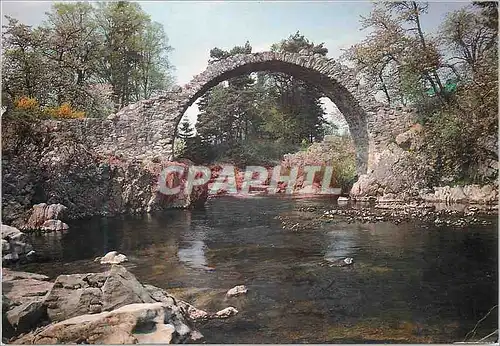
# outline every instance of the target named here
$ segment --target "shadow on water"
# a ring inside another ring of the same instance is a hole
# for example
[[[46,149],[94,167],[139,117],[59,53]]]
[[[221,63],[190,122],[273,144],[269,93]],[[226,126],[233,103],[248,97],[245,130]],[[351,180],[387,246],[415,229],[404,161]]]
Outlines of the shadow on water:
[[[212,311],[233,305],[241,312],[227,321],[212,321],[199,326],[208,343],[288,343],[407,342],[420,343],[461,341],[478,320],[494,305],[498,303],[497,220],[491,226],[471,226],[459,229],[429,225],[424,227],[417,222],[396,225],[389,223],[366,224],[341,222],[322,224],[309,230],[294,232],[282,228],[278,215],[293,213],[297,207],[328,205],[329,201],[276,198],[246,199],[218,198],[209,201],[204,209],[192,211],[174,210],[152,215],[86,219],[71,223],[69,232],[31,237],[35,247],[45,262],[25,265],[18,269],[43,273],[53,277],[63,273],[78,273],[106,270],[92,260],[113,249],[126,254],[130,261],[126,265],[141,281],[162,287],[202,308]],[[249,292],[245,297],[227,299],[223,296],[226,290],[238,284],[248,285]],[[352,256],[355,264],[345,268],[331,267],[330,262]],[[486,332],[497,327],[497,316],[484,322]]]

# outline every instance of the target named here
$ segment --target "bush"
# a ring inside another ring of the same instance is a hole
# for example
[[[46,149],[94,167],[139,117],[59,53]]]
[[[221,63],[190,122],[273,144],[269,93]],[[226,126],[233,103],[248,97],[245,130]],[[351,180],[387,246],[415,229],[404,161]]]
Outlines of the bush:
[[[70,103],[66,102],[57,107],[50,107],[44,110],[50,117],[54,118],[73,119],[77,119],[84,118],[85,116],[85,112],[79,111],[76,110],[71,107]]]
[[[328,140],[313,144],[306,149],[293,154],[289,154],[285,155],[281,165],[286,168],[310,166],[331,166],[333,169],[333,175],[332,184],[342,188],[344,192],[349,191],[352,185],[356,175],[355,148],[352,139],[346,136],[329,136]],[[319,175],[323,174],[323,169]]]
[[[7,111],[5,116],[8,118],[30,120],[46,119],[50,118],[63,119],[80,119],[85,117],[85,112],[73,109],[70,103],[66,102],[57,107],[41,107],[37,99],[26,96],[18,97],[14,102],[14,108]]]

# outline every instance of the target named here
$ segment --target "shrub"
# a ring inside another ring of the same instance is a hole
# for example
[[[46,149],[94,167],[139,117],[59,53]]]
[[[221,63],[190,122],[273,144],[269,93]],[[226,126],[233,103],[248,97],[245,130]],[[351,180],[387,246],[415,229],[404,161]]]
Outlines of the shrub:
[[[15,101],[15,107],[20,110],[29,111],[36,111],[40,110],[40,106],[38,102],[35,98],[33,98],[26,96],[22,96]]]
[[[49,115],[54,118],[73,119],[77,119],[84,118],[85,116],[85,112],[76,110],[71,107],[70,103],[66,102],[65,102],[59,106],[55,107],[50,107],[45,110],[45,112]]]
[[[281,164],[285,168],[297,167],[301,168],[305,166],[331,166],[333,170],[332,186],[341,187],[344,192],[349,191],[356,175],[355,156],[355,149],[351,138],[346,136],[330,136],[329,140],[313,144],[306,149],[293,154],[289,154],[285,155]],[[323,170],[317,175],[321,181],[325,169],[321,169]]]
[[[62,103],[60,106],[42,108],[36,98],[26,96],[22,96],[15,99],[13,109],[7,111],[5,116],[8,118],[30,120],[53,118],[60,119],[79,119],[85,117],[85,112],[73,109],[69,102]]]
[[[8,118],[32,121],[31,120],[46,118],[46,116],[42,110],[40,106],[38,101],[34,98],[26,96],[22,96],[14,100],[13,108],[7,110],[4,117]]]

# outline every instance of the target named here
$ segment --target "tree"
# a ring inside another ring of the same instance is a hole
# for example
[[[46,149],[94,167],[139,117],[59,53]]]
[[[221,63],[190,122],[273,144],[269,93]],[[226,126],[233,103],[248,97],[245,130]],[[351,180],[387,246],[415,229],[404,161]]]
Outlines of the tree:
[[[178,131],[178,137],[185,140],[194,136],[194,128],[190,126],[192,125],[188,119],[184,119],[181,123],[179,128]]]
[[[296,129],[295,137],[288,139],[291,144],[300,144],[304,139],[311,143],[315,140],[321,140],[323,136],[324,111],[319,100],[323,95],[317,88],[307,83],[292,76],[280,73],[269,73],[267,82],[271,89],[271,93],[276,97],[278,108],[288,116],[283,121],[291,122],[295,122],[294,128]],[[307,54],[317,54],[325,57],[328,51],[322,44],[316,44],[310,41],[298,32],[271,46],[271,51]]]
[[[498,160],[496,144],[498,137],[497,109],[498,105],[498,56],[497,47],[498,29],[495,24],[498,20],[498,5],[487,3],[476,4],[448,14],[439,32],[431,34],[424,32],[421,23],[421,16],[429,10],[427,4],[410,1],[403,2],[377,3],[368,17],[362,19],[363,27],[374,29],[365,40],[349,49],[343,57],[352,61],[359,72],[374,86],[382,90],[390,104],[408,104],[418,109],[424,129],[425,137],[423,151],[434,164],[434,176],[437,180],[430,182],[435,186],[444,175],[460,181],[470,180],[480,182],[485,177],[481,170],[482,163]],[[486,179],[495,179],[490,176]]]
[[[11,17],[6,16],[7,24],[3,26],[4,32],[3,36],[2,83],[2,97],[3,105],[7,106],[7,111],[13,108],[14,103],[16,99],[25,96],[32,98],[36,98],[39,102],[43,103],[49,100],[49,90],[48,85],[50,84],[49,71],[45,63],[46,59],[43,53],[44,35],[40,29],[35,29],[21,23],[17,20]]]
[[[98,81],[111,85],[113,89],[113,95],[116,109],[122,108],[130,103],[149,98],[165,90],[172,85],[172,78],[170,74],[171,66],[168,59],[168,55],[173,49],[168,43],[167,36],[162,25],[156,22],[152,22],[150,16],[144,12],[138,3],[120,1],[116,2],[99,3],[97,8],[96,21],[103,39],[97,74]]]
[[[497,28],[490,27],[490,14],[486,18],[484,12],[480,13],[466,9],[462,9],[449,14],[441,28],[441,33],[444,43],[453,55],[451,59],[450,65],[454,66],[457,75],[463,78],[473,78],[472,74],[477,73],[480,67],[491,62],[485,60],[493,58],[496,55],[498,30]]]
[[[373,32],[359,44],[353,46],[345,53],[344,58],[354,62],[358,71],[375,87],[379,88],[384,94],[389,104],[405,104],[417,101],[424,97],[426,89],[431,88],[435,94],[442,102],[446,101],[443,84],[438,71],[443,66],[442,57],[438,49],[438,41],[424,32],[421,23],[421,15],[428,12],[428,4],[411,1],[377,3],[368,17],[362,19],[362,29],[372,28]]]
[[[41,107],[53,107],[68,103],[90,116],[105,116],[112,111],[143,98],[149,98],[169,87],[171,81],[168,54],[171,50],[162,26],[152,21],[137,3],[121,1],[114,3],[100,3],[96,6],[81,2],[54,4],[42,25],[34,28],[25,25],[12,18],[7,18],[3,36],[3,52],[2,99],[9,111],[17,98],[26,97],[35,98]]]

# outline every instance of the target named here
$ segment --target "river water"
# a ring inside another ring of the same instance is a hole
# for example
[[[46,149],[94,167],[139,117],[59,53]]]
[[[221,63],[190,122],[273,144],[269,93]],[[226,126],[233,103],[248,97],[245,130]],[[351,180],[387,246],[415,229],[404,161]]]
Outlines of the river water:
[[[153,215],[90,219],[72,222],[68,232],[31,237],[35,248],[46,260],[41,263],[22,265],[17,269],[47,274],[53,278],[60,274],[102,271],[106,269],[92,260],[113,249],[128,255],[129,261],[125,265],[140,281],[164,288],[174,295],[204,309],[214,312],[228,306],[237,307],[239,314],[227,320],[214,320],[197,326],[208,343],[341,343],[357,342],[434,343],[460,341],[498,300],[498,237],[496,217],[489,218],[492,224],[456,228],[422,224],[417,221],[397,225],[387,222],[372,224],[333,222],[295,232],[284,228],[276,216],[293,215],[299,207],[328,205],[333,202],[322,199],[300,199],[265,197],[242,199],[223,197],[209,200],[203,210],[172,210]],[[485,335],[495,329],[498,323],[496,311],[479,326],[478,334]],[[225,291],[241,283],[250,289],[246,296],[225,299]],[[347,267],[329,267],[329,262],[346,257],[354,257],[354,264]]]

